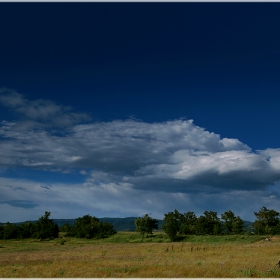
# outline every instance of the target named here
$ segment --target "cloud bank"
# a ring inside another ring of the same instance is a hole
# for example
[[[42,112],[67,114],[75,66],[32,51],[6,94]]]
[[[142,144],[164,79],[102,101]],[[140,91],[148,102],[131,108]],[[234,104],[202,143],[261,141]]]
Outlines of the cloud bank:
[[[138,215],[151,212],[163,219],[163,214],[181,207],[181,211],[196,210],[216,210],[226,211],[231,204],[246,216],[253,205],[267,201],[277,204],[278,200],[277,186],[280,179],[280,149],[270,149],[253,151],[245,144],[236,139],[223,138],[216,134],[194,124],[193,120],[176,120],[158,123],[148,123],[131,119],[106,122],[90,122],[90,116],[82,113],[74,113],[70,107],[56,105],[53,101],[39,100],[28,100],[22,95],[12,90],[2,89],[0,93],[0,104],[24,116],[16,121],[2,120],[0,130],[0,150],[1,186],[11,186],[2,189],[2,206],[25,208],[27,212],[39,205],[51,206],[59,213],[59,204],[61,212],[69,213],[75,210],[82,215],[92,211],[101,215],[120,216]],[[7,177],[7,170],[46,171],[56,173],[79,173],[83,178],[83,182],[76,184],[63,184],[53,181],[52,186],[44,185],[46,177],[38,181]],[[257,202],[251,203],[245,211],[242,207],[248,197],[258,197]],[[31,195],[31,188],[36,191]],[[261,205],[251,211],[256,211]],[[214,204],[219,200],[219,205]],[[90,201],[94,202],[92,207]]]

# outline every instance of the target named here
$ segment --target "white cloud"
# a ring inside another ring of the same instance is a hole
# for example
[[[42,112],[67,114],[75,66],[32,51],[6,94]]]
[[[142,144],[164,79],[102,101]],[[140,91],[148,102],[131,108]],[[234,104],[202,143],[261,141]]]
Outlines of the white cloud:
[[[63,184],[54,182],[52,189],[47,185],[43,188],[45,181],[37,182],[20,179],[8,179],[12,187],[3,193],[1,205],[24,205],[23,199],[29,205],[41,210],[50,207],[54,212],[71,213],[75,210],[75,216],[85,214],[90,211],[105,215],[113,212],[124,217],[129,208],[130,216],[148,212],[160,215],[180,207],[198,211],[204,205],[212,206],[213,210],[232,205],[236,207],[244,204],[237,202],[259,195],[257,205],[270,199],[275,205],[279,198],[278,193],[267,195],[270,187],[277,184],[280,179],[280,149],[270,149],[254,152],[245,144],[236,139],[222,138],[217,134],[195,125],[192,120],[179,120],[157,123],[147,123],[130,119],[125,121],[98,122],[86,124],[77,124],[86,115],[73,113],[68,107],[56,105],[51,101],[40,100],[30,101],[14,91],[2,90],[1,103],[30,118],[17,121],[3,120],[0,129],[0,159],[1,175],[5,175],[6,170],[21,168],[21,170],[46,170],[65,174],[76,172],[85,178],[82,184]],[[61,127],[59,134],[48,130],[43,120],[50,119],[51,126],[58,117],[60,121]],[[7,185],[7,179],[1,177],[0,185]],[[215,206],[215,201],[219,201],[219,206]],[[25,209],[30,215],[30,209]]]
[[[277,173],[280,168],[280,149],[270,149],[270,148],[263,151],[257,151],[259,152],[261,156],[265,157],[268,162],[269,162],[271,167],[272,167]]]
[[[264,175],[267,170],[271,169],[270,164],[262,156],[246,151],[227,151],[214,153],[195,151],[195,152],[188,150],[178,150],[170,158],[170,163],[157,165],[147,166],[141,169],[138,173],[143,175],[147,174],[153,176],[158,176],[166,178],[173,178],[185,180],[191,179],[197,176],[204,175],[208,173],[213,173],[217,175],[217,179],[221,175],[226,175],[235,172],[246,173],[251,174],[252,177],[257,175],[260,171]]]
[[[246,183],[250,189],[254,183],[256,188],[266,187],[280,179],[280,151],[270,149],[253,153],[248,146],[235,139],[221,139],[218,134],[211,133],[200,127],[194,125],[192,120],[178,120],[161,123],[147,123],[131,120],[124,121],[100,122],[75,126],[58,136],[43,130],[19,130],[14,123],[4,122],[0,130],[1,141],[0,162],[1,167],[34,167],[53,170],[74,169],[93,169],[103,173],[104,177],[117,176],[115,180],[122,181],[124,176],[128,176],[134,188],[141,188],[153,189],[154,180],[173,179],[178,181],[170,185],[170,189],[163,184],[162,189],[168,191],[175,191],[177,182],[180,191],[187,191],[201,185],[222,188],[246,188]],[[182,180],[187,185],[182,190]],[[222,183],[228,184],[222,187]]]

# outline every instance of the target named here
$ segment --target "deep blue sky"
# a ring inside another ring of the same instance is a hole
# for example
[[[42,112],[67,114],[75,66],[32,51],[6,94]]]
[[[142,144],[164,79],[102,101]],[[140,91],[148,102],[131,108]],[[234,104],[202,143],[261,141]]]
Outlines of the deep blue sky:
[[[0,85],[15,89],[31,97],[38,96],[75,106],[76,110],[91,112],[94,118],[101,120],[124,119],[132,115],[144,121],[161,121],[183,117],[194,119],[195,123],[225,137],[237,138],[256,149],[271,147],[278,147],[280,136],[277,130],[279,101],[279,65],[280,53],[279,14],[280,10],[279,3],[81,3],[1,3],[0,19],[1,27],[1,60]]]
[[[279,119],[280,97],[279,93],[280,37],[280,3],[187,3],[0,3],[0,85],[3,94],[17,93],[13,100],[25,99],[25,105],[21,109],[3,100],[0,113],[0,119],[7,122],[16,121],[19,128],[26,129],[26,123],[32,119],[45,124],[49,121],[28,110],[39,100],[48,100],[60,107],[59,117],[67,111],[66,106],[71,106],[71,112],[88,115],[75,121],[75,125],[103,122],[109,124],[116,120],[134,119],[146,124],[158,124],[183,118],[187,120],[194,119],[194,125],[223,138],[237,139],[253,151],[280,148]],[[38,181],[43,171],[28,169],[25,175],[20,175],[19,166],[10,165],[3,160],[2,165],[5,178],[23,178]],[[88,164],[84,162],[79,167],[91,172],[92,168],[104,172],[116,170],[101,164]],[[54,133],[55,120],[51,120],[52,126],[30,128],[34,133],[39,129]],[[135,163],[135,169],[123,169],[123,174],[142,169],[144,165]],[[65,184],[74,178],[61,174],[61,178],[52,179],[60,183],[65,179]],[[60,128],[62,135],[73,128],[74,122],[71,126]],[[275,175],[267,185],[271,187],[279,178]],[[8,196],[3,202],[17,200],[17,197]],[[131,214],[145,212],[144,206]],[[149,210],[160,215],[162,210]],[[174,202],[168,212],[178,205]],[[18,151],[14,150],[13,154],[16,159]],[[55,136],[60,134],[57,127]],[[51,172],[44,167],[44,172]],[[2,139],[8,136],[3,134]],[[82,180],[79,176],[77,182]]]

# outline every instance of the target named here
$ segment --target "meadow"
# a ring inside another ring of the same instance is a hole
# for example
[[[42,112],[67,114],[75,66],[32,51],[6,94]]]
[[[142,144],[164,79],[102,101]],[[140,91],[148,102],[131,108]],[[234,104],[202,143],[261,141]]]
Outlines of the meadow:
[[[222,278],[226,277],[237,278],[259,277],[263,278],[272,277],[280,278],[280,269],[276,265],[280,259],[280,236],[275,236],[266,242],[262,236],[237,235],[233,236],[191,236],[180,242],[170,242],[162,232],[157,232],[143,241],[138,233],[132,232],[119,232],[110,238],[99,240],[91,240],[60,236],[57,240],[41,241],[32,239],[22,240],[0,240],[0,277],[25,278],[39,278],[44,277],[51,278],[55,277],[62,278],[78,278],[82,277],[91,278],[97,277],[120,278],[118,277],[149,278],[155,277],[162,278],[183,278],[187,277],[212,278]]]

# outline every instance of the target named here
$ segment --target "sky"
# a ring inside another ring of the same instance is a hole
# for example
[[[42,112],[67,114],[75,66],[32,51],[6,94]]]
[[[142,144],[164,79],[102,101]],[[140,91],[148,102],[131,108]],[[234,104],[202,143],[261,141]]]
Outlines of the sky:
[[[119,3],[92,2],[80,3],[10,3],[0,2],[0,222],[15,222],[39,219],[47,210],[53,219],[73,219],[87,214],[98,217],[140,217],[147,213],[154,218],[163,219],[165,214],[176,209],[182,213],[192,211],[199,217],[205,211],[215,211],[219,215],[230,209],[244,220],[255,221],[254,213],[264,206],[280,212],[280,145],[279,116],[280,100],[279,68],[280,60],[280,3],[205,2]]]

